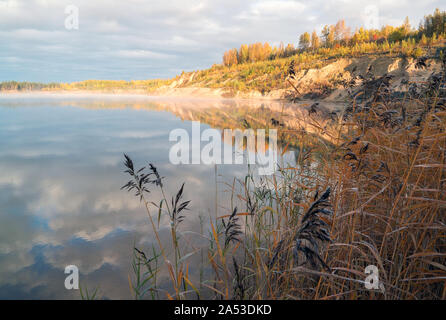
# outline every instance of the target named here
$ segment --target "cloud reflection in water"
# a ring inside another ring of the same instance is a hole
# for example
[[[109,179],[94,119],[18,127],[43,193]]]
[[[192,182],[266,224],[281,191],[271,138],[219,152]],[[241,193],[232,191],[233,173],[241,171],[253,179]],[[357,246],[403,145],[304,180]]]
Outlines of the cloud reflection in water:
[[[198,214],[207,217],[214,214],[214,198],[215,186],[214,167],[201,165],[176,166],[169,164],[169,131],[175,128],[183,128],[190,131],[190,122],[179,119],[182,104],[190,108],[201,108],[198,101],[173,100],[164,102],[134,98],[123,100],[112,98],[79,99],[72,97],[46,98],[27,96],[18,98],[0,98],[0,299],[63,299],[80,299],[79,292],[64,289],[64,267],[73,263],[79,267],[81,284],[93,288],[98,287],[105,298],[131,298],[127,277],[131,270],[131,259],[133,244],[148,249],[153,240],[145,211],[133,196],[119,189],[129,178],[123,172],[123,153],[128,153],[140,167],[149,161],[155,164],[165,178],[166,193],[174,195],[182,182],[186,182],[185,198],[193,200],[182,229],[199,231]],[[219,200],[228,196],[222,181],[232,181],[232,177],[242,177],[246,172],[245,166],[219,166]],[[207,244],[201,239],[188,239],[199,245]],[[151,196],[156,203],[159,196],[155,191]],[[234,102],[223,102],[229,106]]]

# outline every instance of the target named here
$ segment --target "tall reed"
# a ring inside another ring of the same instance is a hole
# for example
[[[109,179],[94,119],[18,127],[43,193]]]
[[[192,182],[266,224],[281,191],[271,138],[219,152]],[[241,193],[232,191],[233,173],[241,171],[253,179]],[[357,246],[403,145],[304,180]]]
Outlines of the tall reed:
[[[181,201],[184,185],[168,207],[165,195],[157,210],[168,213],[171,220],[172,241],[175,252],[175,268],[169,263],[162,242],[158,243],[164,263],[168,267],[174,291],[158,298],[178,298],[191,297],[191,292],[195,292],[197,298],[234,299],[446,299],[446,192],[444,187],[446,163],[446,92],[445,87],[446,71],[443,66],[443,71],[430,77],[426,83],[410,83],[411,89],[404,97],[397,98],[390,90],[391,75],[375,79],[372,74],[366,77],[364,85],[358,90],[352,90],[352,103],[343,113],[331,115],[331,127],[317,125],[320,120],[316,104],[308,111],[315,129],[330,135],[334,145],[329,145],[322,139],[318,144],[301,132],[295,132],[301,141],[295,166],[280,167],[276,174],[266,179],[259,179],[248,173],[244,179],[237,180],[240,188],[230,187],[233,194],[243,205],[209,221],[209,234],[202,235],[208,239],[207,259],[198,267],[212,272],[201,272],[200,284],[190,278],[184,263],[191,253],[179,252],[177,229],[183,217],[181,213],[190,203]],[[147,184],[154,184],[162,188],[161,180],[154,168],[147,175],[135,170],[130,159],[126,156],[127,172],[134,178],[124,187],[129,190],[135,189],[148,212],[153,231],[159,242],[158,227],[153,220],[145,197]],[[367,278],[366,269],[370,264],[377,267],[380,285],[377,289],[369,289],[365,286]]]

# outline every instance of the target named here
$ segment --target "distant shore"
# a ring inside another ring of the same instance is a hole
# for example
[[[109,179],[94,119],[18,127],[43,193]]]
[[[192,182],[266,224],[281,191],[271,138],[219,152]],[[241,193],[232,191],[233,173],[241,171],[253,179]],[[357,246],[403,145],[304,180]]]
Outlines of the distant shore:
[[[183,88],[160,88],[159,90],[152,92],[148,92],[144,90],[109,90],[105,91],[97,90],[10,90],[0,91],[0,97],[5,96],[17,97],[20,96],[28,97],[37,95],[50,97],[63,96],[127,96],[136,97],[157,98],[161,97],[172,98],[203,99],[220,99],[255,100],[284,101],[288,100],[281,96],[282,92],[274,92],[264,95],[256,91],[252,92],[240,93],[233,95],[222,89],[215,89],[195,87],[187,87]]]
[[[442,72],[442,62],[433,58],[425,59],[426,68],[417,67],[418,60],[411,58],[392,57],[383,55],[372,56],[366,55],[357,58],[340,58],[334,60],[322,67],[305,69],[296,72],[292,78],[288,78],[287,85],[274,87],[267,90],[261,89],[261,86],[246,88],[241,90],[231,87],[223,79],[229,73],[224,73],[213,83],[206,83],[198,73],[184,74],[170,83],[163,83],[159,86],[153,87],[148,83],[126,84],[126,87],[120,88],[120,82],[108,80],[89,80],[84,83],[72,85],[72,87],[22,89],[5,88],[0,92],[0,96],[13,95],[34,95],[38,94],[50,96],[65,95],[94,95],[158,97],[190,99],[230,99],[272,101],[307,100],[313,100],[337,103],[341,103],[351,100],[351,90],[359,91],[367,78],[375,79],[387,76],[391,77],[390,89],[395,92],[408,92],[410,83],[416,83],[425,82],[432,74]],[[257,80],[260,84],[271,75],[264,74],[262,80]],[[238,79],[241,74],[229,75],[234,79]]]

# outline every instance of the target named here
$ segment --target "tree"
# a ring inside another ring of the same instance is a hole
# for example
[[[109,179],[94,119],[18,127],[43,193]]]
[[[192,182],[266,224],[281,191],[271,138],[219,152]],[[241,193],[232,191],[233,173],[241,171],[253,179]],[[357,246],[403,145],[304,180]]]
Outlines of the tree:
[[[331,25],[325,25],[322,30],[322,36],[324,47],[328,48],[333,46],[335,39],[335,26]]]
[[[334,26],[332,25],[330,25],[329,30],[328,39],[327,37],[329,47],[332,47],[334,43],[335,40],[334,35],[335,35],[334,30]]]
[[[261,60],[266,60],[270,58],[272,53],[272,48],[268,42],[266,42],[263,44],[262,57],[261,55]]]
[[[444,34],[446,31],[446,11],[441,11],[437,8],[434,13],[433,15],[429,15],[424,17],[424,22],[423,27],[420,31],[424,32],[428,37],[433,37],[431,36],[435,33],[440,34]]]
[[[240,47],[238,54],[238,63],[240,64],[248,62],[249,56],[249,54],[248,45],[244,44]]]
[[[295,48],[293,44],[288,44],[286,48],[285,49],[285,54],[284,52],[285,57],[288,57],[294,54],[295,52]]]
[[[281,41],[278,49],[278,53],[279,57],[284,57],[285,55],[285,47],[283,41]]]
[[[223,58],[223,62],[225,66],[229,66],[236,65],[238,62],[237,58],[238,54],[237,49],[233,49],[224,53]]]
[[[316,31],[313,31],[312,35],[311,36],[311,46],[313,50],[317,50],[315,49],[319,48],[320,44],[320,40],[318,36]]]
[[[337,22],[334,28],[334,40],[341,42],[342,41],[346,42],[349,39],[350,35],[350,28],[347,27],[345,23],[345,20],[342,19]]]
[[[408,19],[407,15],[405,19],[402,28],[403,26],[403,31],[405,36],[406,36],[410,33],[411,29],[411,24],[410,26],[409,17]]]
[[[248,57],[249,62],[254,62],[258,61],[259,57],[259,43],[254,43],[256,44],[250,44],[248,48]]]
[[[330,27],[327,25],[325,25],[322,30],[321,32],[321,36],[323,40],[324,47],[329,47],[329,43]]]
[[[310,44],[310,34],[307,32],[306,32],[300,36],[299,41],[299,48],[305,50],[309,48]]]

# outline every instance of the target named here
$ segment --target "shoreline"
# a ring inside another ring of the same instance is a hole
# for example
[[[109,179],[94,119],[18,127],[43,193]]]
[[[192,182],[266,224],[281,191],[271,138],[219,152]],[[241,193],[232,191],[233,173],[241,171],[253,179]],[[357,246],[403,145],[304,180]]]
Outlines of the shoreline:
[[[153,92],[148,92],[141,90],[124,91],[120,90],[108,91],[86,90],[54,90],[50,91],[44,90],[27,90],[20,91],[16,90],[0,91],[0,97],[31,97],[35,96],[54,97],[95,97],[126,97],[152,99],[163,98],[197,100],[209,99],[222,100],[248,100],[252,101],[259,100],[263,101],[288,102],[290,101],[285,98],[258,95],[254,92],[250,92],[246,94],[233,96],[225,95],[221,89],[215,89],[192,87],[184,88],[165,89]]]
[[[343,100],[323,99],[305,99],[294,101],[284,98],[279,98],[268,96],[243,96],[237,95],[232,97],[214,94],[210,95],[187,92],[182,94],[177,91],[175,95],[170,92],[162,92],[152,93],[137,91],[105,91],[83,90],[65,90],[43,91],[38,90],[34,91],[0,91],[0,99],[5,99],[24,98],[22,99],[43,98],[57,99],[64,98],[87,99],[101,98],[114,99],[128,99],[158,101],[161,100],[176,101],[180,100],[185,101],[224,101],[247,102],[253,103],[257,102],[278,103],[297,106],[308,103],[320,102],[329,105],[342,105],[347,102]],[[179,90],[184,88],[175,88]]]

